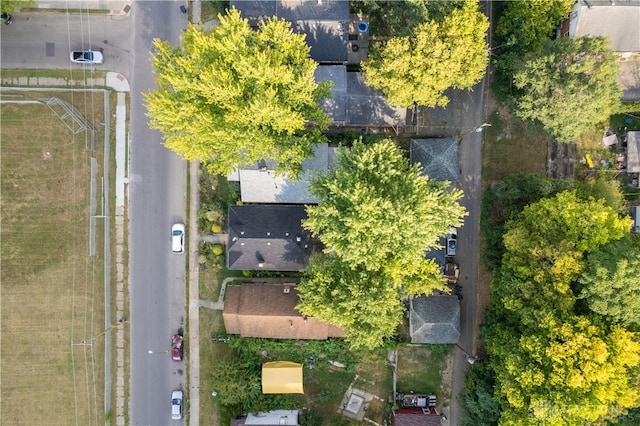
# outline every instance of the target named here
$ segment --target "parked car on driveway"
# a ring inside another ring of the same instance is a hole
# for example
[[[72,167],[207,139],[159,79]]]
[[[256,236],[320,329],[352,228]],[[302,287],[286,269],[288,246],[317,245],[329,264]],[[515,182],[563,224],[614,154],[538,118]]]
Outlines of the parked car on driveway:
[[[449,233],[446,238],[445,255],[448,257],[455,257],[457,249],[457,232],[456,228],[452,227]]]
[[[104,59],[102,52],[98,51],[90,50],[86,50],[82,51],[71,51],[70,58],[71,62],[81,64],[102,64]]]
[[[171,416],[173,420],[180,420],[182,417],[183,393],[181,390],[173,390],[171,398]]]

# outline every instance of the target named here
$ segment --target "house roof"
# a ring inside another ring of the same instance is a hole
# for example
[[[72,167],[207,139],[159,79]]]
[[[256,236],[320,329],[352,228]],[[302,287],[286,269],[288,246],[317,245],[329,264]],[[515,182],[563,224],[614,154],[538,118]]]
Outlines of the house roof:
[[[387,104],[385,96],[381,92],[366,85],[361,72],[347,72],[346,66],[340,65],[319,65],[314,72],[316,82],[331,81],[333,85],[331,90],[332,98],[321,101],[321,106],[336,125],[377,126],[390,126],[405,125],[407,113],[406,108],[395,107]]]
[[[610,1],[603,1],[591,0],[587,1],[581,0],[574,5],[570,20],[569,34],[576,37],[591,36],[601,36],[609,38],[611,42],[611,49],[617,52],[640,52],[640,0],[616,0],[613,6]]]
[[[269,160],[247,166],[230,174],[228,179],[232,181],[236,180],[240,181],[241,201],[249,203],[273,203],[296,204],[318,204],[318,199],[309,194],[310,181],[314,173],[322,173],[335,166],[335,148],[325,143],[314,146],[314,156],[302,162],[302,173],[298,180],[294,180],[286,175],[275,175],[274,170],[277,165],[275,161]]]
[[[275,361],[264,363],[262,367],[262,390],[263,394],[281,394],[296,393],[303,394],[303,372],[301,364],[288,361]]]
[[[330,337],[340,337],[344,336],[344,330],[338,327],[324,323],[313,318],[306,318],[295,308],[299,302],[299,296],[295,284],[245,284],[240,286],[232,285],[226,287],[223,317],[226,332],[230,334],[239,334],[245,337],[280,338],[287,339],[315,339],[324,340]]]
[[[627,134],[627,173],[640,173],[640,131],[629,131]]]
[[[447,344],[457,343],[460,336],[460,307],[458,298],[455,296],[448,296],[441,295],[437,296],[421,296],[410,300],[410,332],[412,343]]]
[[[302,229],[302,221],[308,217],[304,206],[280,205],[231,205],[228,211],[228,225],[227,268],[235,270],[257,270],[298,271],[306,268],[311,254],[319,248],[319,242],[311,236],[310,232]]]
[[[428,410],[420,408],[405,408],[394,410],[393,419],[393,426],[441,426],[441,421],[440,416],[433,410]]]
[[[439,181],[458,181],[460,174],[458,155],[458,140],[451,138],[439,138],[435,139],[411,139],[410,148],[410,158],[411,164],[418,163],[422,165],[422,175],[427,176],[431,179]]]
[[[306,41],[311,49],[310,56],[319,63],[346,63],[348,58],[347,46],[348,42],[349,6],[348,2],[343,0],[304,1],[298,0],[258,0],[249,1],[239,0],[232,0],[230,4],[241,12],[242,16],[248,19],[252,27],[257,27],[258,23],[272,16],[287,20],[292,23],[293,30],[306,35]]]

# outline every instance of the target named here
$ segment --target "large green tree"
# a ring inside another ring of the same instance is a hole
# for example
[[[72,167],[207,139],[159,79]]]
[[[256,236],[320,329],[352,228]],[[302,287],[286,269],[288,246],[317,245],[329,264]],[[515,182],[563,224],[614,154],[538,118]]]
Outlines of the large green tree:
[[[267,158],[278,160],[278,170],[295,174],[300,171],[300,163],[312,154],[312,144],[324,139],[322,132],[328,124],[329,119],[319,106],[319,100],[329,95],[329,84],[318,85],[314,80],[315,62],[308,57],[310,49],[304,41],[304,35],[295,34],[287,22],[273,18],[268,20],[254,31],[236,9],[219,16],[220,25],[209,31],[190,25],[182,35],[180,46],[174,47],[165,41],[154,39],[153,64],[158,87],[145,96],[151,127],[159,130],[164,134],[165,145],[187,159],[198,159],[204,162],[211,171],[224,175],[236,167]]]
[[[374,271],[368,271],[360,267],[353,267],[335,256],[325,256],[321,254],[314,256],[311,265],[298,287],[301,303],[296,307],[304,314],[344,328],[347,333],[345,338],[353,348],[367,348],[371,349],[381,346],[384,339],[392,337],[398,325],[402,320],[402,314],[404,310],[401,291],[393,286],[385,275]]]
[[[607,120],[619,103],[622,92],[617,80],[619,71],[614,53],[609,48],[609,40],[598,37],[566,38],[543,42],[542,48],[529,54],[514,73],[513,82],[517,90],[514,95],[515,111],[520,118],[538,121],[542,124],[547,132],[560,141],[571,142],[586,131]]]
[[[584,317],[566,317],[563,321],[550,322],[543,327],[533,327],[521,331],[511,325],[495,324],[486,335],[487,349],[491,356],[490,363],[496,374],[495,395],[502,404],[500,425],[571,425],[600,424],[604,419],[614,418],[628,408],[637,406],[640,402],[640,395],[629,373],[640,364],[640,345],[633,334],[619,327],[610,328],[594,324]]]
[[[368,84],[383,91],[390,104],[405,107],[417,104],[431,107],[446,106],[449,100],[444,93],[448,88],[464,89],[469,88],[481,80],[484,75],[488,61],[488,51],[485,40],[485,34],[489,26],[486,16],[478,10],[478,2],[474,0],[466,0],[461,7],[456,8],[441,21],[431,20],[416,26],[413,35],[392,38],[373,45],[368,59],[363,65],[364,76]]]
[[[640,329],[640,245],[635,237],[630,235],[618,241],[614,241],[601,249],[590,254],[587,260],[587,267],[579,279],[583,287],[578,297],[584,298],[592,311],[604,316],[610,321],[627,327],[631,326]]]
[[[504,8],[496,26],[496,37],[500,43],[507,43],[514,47],[520,52],[537,50],[541,48],[543,41],[553,38],[558,25],[569,13],[575,0],[529,0],[527,1],[510,1],[504,3]]]
[[[312,181],[310,192],[320,200],[317,206],[307,206],[308,217],[303,226],[318,236],[324,245],[326,253],[332,253],[350,265],[370,271],[384,271],[396,286],[404,285],[409,294],[420,294],[420,288],[413,285],[407,286],[412,277],[424,277],[437,269],[424,259],[424,252],[437,246],[439,237],[444,236],[451,226],[458,226],[466,212],[458,202],[462,195],[462,191],[446,188],[446,183],[433,181],[421,176],[418,164],[411,166],[398,147],[391,140],[385,140],[372,145],[356,142],[350,150],[342,149],[338,150],[336,167],[324,175],[318,176]]]

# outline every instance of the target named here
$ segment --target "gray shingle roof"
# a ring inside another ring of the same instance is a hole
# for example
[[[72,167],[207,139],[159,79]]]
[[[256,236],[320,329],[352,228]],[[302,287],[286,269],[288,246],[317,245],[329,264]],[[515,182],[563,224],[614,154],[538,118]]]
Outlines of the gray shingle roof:
[[[631,131],[627,133],[627,167],[626,171],[629,173],[636,173],[640,172],[640,131]]]
[[[436,139],[411,139],[410,150],[410,158],[411,164],[420,163],[422,166],[422,174],[436,181],[458,181],[460,175],[458,157],[458,141],[453,138],[440,138]]]
[[[570,27],[570,34],[576,37],[593,36],[600,36],[607,37],[611,42],[611,50],[618,52],[640,52],[640,1],[636,0],[631,1],[617,0],[613,6],[609,1],[596,3],[595,1],[579,2],[574,5]]]
[[[293,30],[299,33],[306,34],[306,41],[311,49],[311,57],[319,63],[346,63],[348,58],[347,42],[348,44],[349,5],[348,1],[342,0],[305,1],[295,0],[255,0],[251,1],[233,0],[229,3],[241,12],[242,16],[248,19],[250,24],[255,27],[260,21],[272,16],[287,20],[292,23]]]
[[[303,171],[298,180],[291,179],[287,176],[277,175],[273,172],[278,163],[269,160],[244,167],[228,176],[229,181],[240,180],[241,200],[247,203],[311,204],[318,204],[318,199],[309,193],[309,184],[313,174],[317,172],[322,173],[335,166],[335,147],[329,147],[326,143],[314,146],[314,156],[302,162]]]
[[[311,253],[319,249],[319,242],[311,237],[310,233],[302,228],[302,220],[307,218],[305,206],[275,205],[241,205],[243,206],[229,206],[228,218],[227,268],[235,270],[299,271],[307,267]]]
[[[410,333],[412,343],[447,344],[457,343],[460,336],[460,305],[457,296],[421,296],[410,300]]]

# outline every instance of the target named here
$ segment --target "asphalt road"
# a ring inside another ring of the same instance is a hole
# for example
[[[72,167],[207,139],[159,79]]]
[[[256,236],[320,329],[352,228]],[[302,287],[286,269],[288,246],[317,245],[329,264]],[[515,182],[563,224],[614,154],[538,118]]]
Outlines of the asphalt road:
[[[15,14],[12,25],[2,27],[0,34],[2,46],[0,60],[3,68],[19,68],[36,69],[48,68],[71,69],[92,69],[118,71],[129,69],[129,23],[127,19],[108,15],[90,14],[72,14],[45,12]],[[101,50],[105,57],[104,64],[89,66],[70,63],[69,51],[86,49]]]
[[[170,229],[173,223],[186,221],[186,162],[161,145],[161,133],[149,129],[142,94],[155,87],[150,58],[153,38],[160,38],[177,45],[181,29],[186,28],[187,17],[178,10],[178,2],[134,2],[130,18],[131,68],[127,74],[131,87],[129,195],[130,199],[130,230],[129,234],[130,260],[131,368],[130,425],[163,425],[180,423],[171,420],[170,402],[171,390],[186,389],[184,363],[172,363],[169,352],[171,336],[185,325],[185,271],[186,255],[171,254]]]

